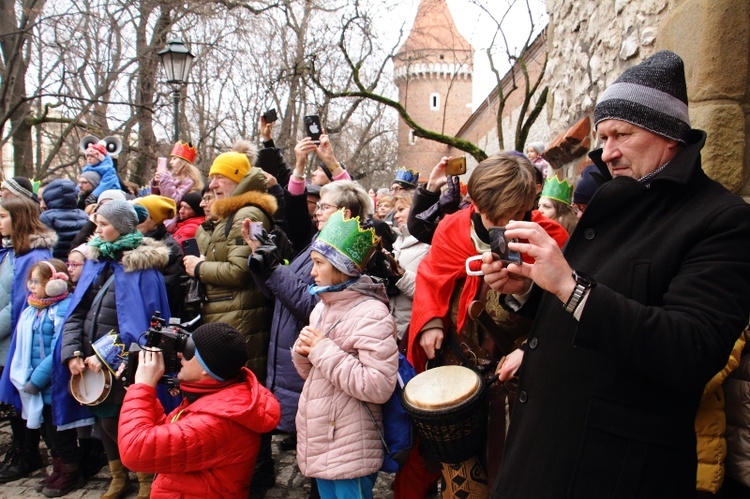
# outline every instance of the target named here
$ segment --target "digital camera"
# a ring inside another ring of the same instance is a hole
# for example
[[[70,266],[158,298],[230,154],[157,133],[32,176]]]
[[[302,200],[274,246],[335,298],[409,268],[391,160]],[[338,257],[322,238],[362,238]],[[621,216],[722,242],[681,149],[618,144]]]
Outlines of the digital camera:
[[[195,353],[195,347],[190,333],[179,325],[167,324],[166,320],[160,316],[160,312],[156,311],[152,316],[149,329],[144,333],[145,341],[142,347],[138,344],[134,343],[129,347],[128,364],[122,376],[123,382],[126,386],[133,383],[139,360],[140,349],[161,351],[164,357],[165,373],[159,382],[171,386],[177,386],[176,374],[181,368],[181,362],[177,354],[181,354],[187,359],[191,359]]]
[[[512,263],[520,265],[522,262],[521,254],[517,251],[511,250],[508,245],[509,242],[518,242],[518,239],[508,239],[505,234],[505,227],[490,227],[489,231],[491,251],[495,259],[502,261],[505,265]]]

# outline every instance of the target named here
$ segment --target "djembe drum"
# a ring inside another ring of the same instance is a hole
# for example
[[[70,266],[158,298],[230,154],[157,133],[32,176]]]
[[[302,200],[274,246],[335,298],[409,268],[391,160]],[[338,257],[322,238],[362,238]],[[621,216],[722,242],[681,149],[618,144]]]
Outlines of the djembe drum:
[[[409,382],[404,389],[402,399],[406,411],[410,415],[421,438],[423,447],[426,453],[441,463],[447,492],[454,496],[474,499],[485,498],[489,495],[486,473],[476,456],[480,453],[486,437],[486,412],[485,383],[475,371],[461,366],[441,366],[420,373]]]

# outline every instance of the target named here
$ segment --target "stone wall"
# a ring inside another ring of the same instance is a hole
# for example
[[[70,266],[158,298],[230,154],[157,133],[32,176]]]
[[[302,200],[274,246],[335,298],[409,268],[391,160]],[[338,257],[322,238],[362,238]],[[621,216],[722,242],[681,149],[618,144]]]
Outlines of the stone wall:
[[[703,165],[706,172],[735,192],[750,196],[750,7],[747,0],[546,0],[550,21],[547,32],[549,57],[547,76],[550,88],[550,97],[546,111],[551,135],[555,136],[586,115],[592,115],[598,95],[625,70],[658,50],[667,49],[675,51],[685,60],[692,126],[708,131],[709,137],[703,156]]]

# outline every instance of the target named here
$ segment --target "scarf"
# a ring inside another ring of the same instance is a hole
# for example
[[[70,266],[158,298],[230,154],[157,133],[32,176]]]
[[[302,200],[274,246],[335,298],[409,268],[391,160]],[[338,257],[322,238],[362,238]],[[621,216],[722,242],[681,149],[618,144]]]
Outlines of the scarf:
[[[310,285],[308,289],[308,293],[313,296],[317,295],[324,292],[335,292],[344,290],[359,280],[355,278],[338,284],[326,286],[321,286],[314,284]]]
[[[222,390],[234,384],[239,383],[239,380],[236,378],[221,382],[213,379],[197,381],[198,382],[188,382],[182,381],[179,386],[180,390],[188,401],[192,403],[199,398],[205,395],[212,394]]]
[[[36,298],[33,294],[29,294],[27,301],[28,305],[38,309],[42,309],[47,308],[52,305],[61,301],[68,297],[69,293],[67,290],[66,292],[59,296],[53,297],[41,298]]]
[[[139,231],[135,231],[128,234],[122,235],[116,240],[112,242],[105,242],[98,236],[91,240],[88,244],[98,250],[102,256],[108,259],[114,259],[118,251],[125,250],[130,250],[140,246],[143,240],[143,236]]]

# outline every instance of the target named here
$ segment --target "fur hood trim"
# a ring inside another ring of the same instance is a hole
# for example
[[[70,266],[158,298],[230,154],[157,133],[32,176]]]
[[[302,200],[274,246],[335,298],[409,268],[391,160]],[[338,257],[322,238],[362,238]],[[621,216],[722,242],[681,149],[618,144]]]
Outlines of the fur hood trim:
[[[53,231],[49,231],[38,234],[31,234],[29,237],[29,244],[32,249],[51,249],[57,244],[58,240],[57,234]]]
[[[130,272],[153,269],[161,271],[166,267],[169,261],[170,252],[165,243],[144,236],[142,244],[136,248],[123,252],[122,264],[125,271]],[[98,249],[92,246],[90,260],[98,260],[99,254]]]
[[[214,216],[223,219],[227,217],[232,213],[248,205],[256,205],[261,207],[268,215],[273,215],[277,209],[277,201],[274,196],[263,192],[255,191],[249,191],[237,195],[215,201],[211,207],[211,211]]]

